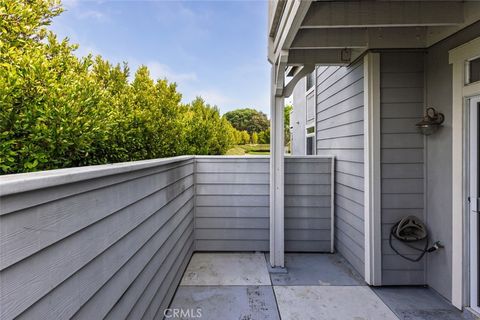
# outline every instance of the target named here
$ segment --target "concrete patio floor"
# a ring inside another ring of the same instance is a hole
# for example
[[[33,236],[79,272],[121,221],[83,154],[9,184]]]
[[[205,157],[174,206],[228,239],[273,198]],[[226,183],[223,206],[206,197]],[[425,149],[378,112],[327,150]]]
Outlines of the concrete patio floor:
[[[261,253],[195,253],[190,262],[169,308],[169,318],[180,319],[238,319],[242,320],[271,319],[293,320],[318,319],[359,320],[364,319],[441,320],[474,319],[457,310],[430,289],[421,287],[390,287],[373,289],[365,285],[361,277],[339,254],[286,254],[285,261],[288,273],[284,274],[269,274],[267,266],[268,256]]]

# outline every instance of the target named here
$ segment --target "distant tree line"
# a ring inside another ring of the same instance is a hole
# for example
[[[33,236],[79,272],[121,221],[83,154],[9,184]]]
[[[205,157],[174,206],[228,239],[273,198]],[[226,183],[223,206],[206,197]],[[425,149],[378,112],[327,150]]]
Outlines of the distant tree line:
[[[238,109],[225,113],[224,116],[232,125],[236,130],[242,132],[242,137],[241,141],[246,143],[239,143],[242,144],[252,143],[255,144],[259,143],[262,144],[270,144],[270,122],[265,114],[257,110],[249,108],[245,108],[243,109]]]
[[[135,73],[133,80],[129,80],[130,71],[127,64],[115,65],[99,57],[90,56],[79,58],[74,55],[77,46],[69,43],[68,38],[61,41],[47,27],[53,18],[61,13],[62,9],[55,0],[30,0],[0,1],[0,173],[13,173],[164,157],[188,154],[224,154],[232,145],[256,141],[266,142],[266,123],[262,118],[262,131],[237,130],[230,123],[227,117],[221,117],[218,109],[199,98],[188,104],[182,104],[181,95],[174,84],[164,80],[153,80],[146,66],[140,67]]]

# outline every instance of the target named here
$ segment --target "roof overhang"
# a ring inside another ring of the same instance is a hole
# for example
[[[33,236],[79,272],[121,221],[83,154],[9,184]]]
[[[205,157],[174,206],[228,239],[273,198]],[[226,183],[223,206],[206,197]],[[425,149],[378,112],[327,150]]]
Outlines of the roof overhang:
[[[268,58],[271,63],[276,65],[282,70],[276,73],[285,77],[285,68],[292,66],[298,67],[316,65],[348,65],[368,50],[377,49],[411,49],[426,48],[475,22],[480,20],[480,1],[338,1],[285,0],[271,2],[269,14],[269,43]],[[277,92],[283,91],[285,81],[277,78]],[[293,74],[291,67],[286,74]],[[299,78],[294,76],[292,80]]]

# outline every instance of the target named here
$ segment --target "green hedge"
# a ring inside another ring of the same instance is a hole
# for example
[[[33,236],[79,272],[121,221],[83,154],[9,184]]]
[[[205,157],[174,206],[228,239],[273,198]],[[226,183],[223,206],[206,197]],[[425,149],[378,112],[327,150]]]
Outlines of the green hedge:
[[[69,43],[68,39],[60,41],[47,28],[52,18],[63,12],[58,2],[53,0],[26,0],[18,1],[0,0],[0,170],[3,174],[165,157],[187,154],[224,154],[241,136],[219,113],[218,109],[207,104],[200,98],[187,105],[181,104],[181,95],[177,90],[176,85],[165,80],[152,80],[146,67],[140,67],[130,82],[128,65],[113,65],[99,57],[78,58],[73,54],[77,47]]]

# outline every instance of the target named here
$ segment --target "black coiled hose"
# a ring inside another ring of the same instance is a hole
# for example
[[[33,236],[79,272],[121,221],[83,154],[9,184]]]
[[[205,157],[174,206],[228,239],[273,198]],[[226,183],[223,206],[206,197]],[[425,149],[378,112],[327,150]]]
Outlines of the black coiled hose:
[[[398,221],[391,229],[391,231],[389,237],[389,244],[393,251],[403,258],[412,262],[416,262],[420,261],[427,252],[429,252],[429,241],[428,232],[425,238],[420,240],[407,240],[398,238],[395,232],[401,221]],[[403,243],[408,247],[414,250],[421,252],[419,256],[416,258],[411,258],[400,253],[393,245],[393,240],[392,242],[393,237],[399,241]],[[425,246],[423,249],[415,247],[408,242],[416,242],[418,241],[425,241]]]

